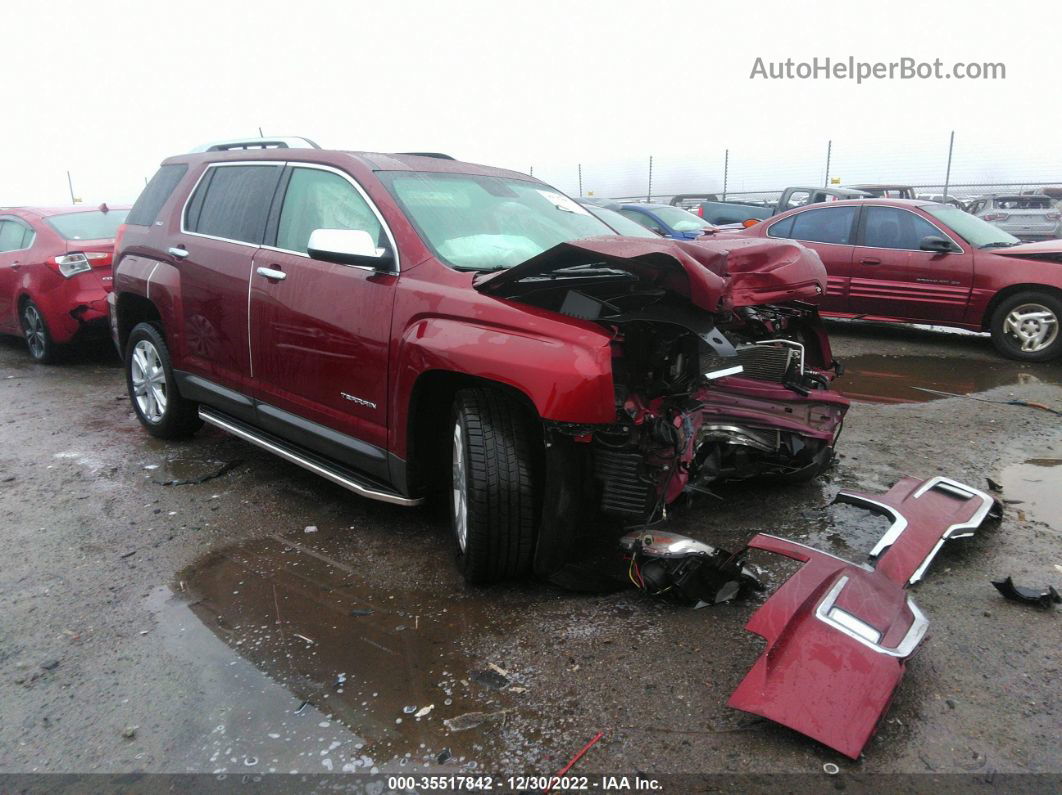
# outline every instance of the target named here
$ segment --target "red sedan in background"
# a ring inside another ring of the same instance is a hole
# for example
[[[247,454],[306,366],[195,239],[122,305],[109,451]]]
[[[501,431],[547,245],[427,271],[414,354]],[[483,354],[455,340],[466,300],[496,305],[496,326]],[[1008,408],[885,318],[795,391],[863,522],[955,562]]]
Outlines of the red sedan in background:
[[[114,239],[128,212],[128,207],[78,206],[49,208],[34,207],[0,208],[0,333],[23,336],[34,361],[46,363],[54,360],[57,347],[71,341],[82,331],[97,328],[105,332],[108,324],[107,294],[111,291]]]
[[[720,233],[716,236],[766,237],[798,240],[818,253],[828,271],[828,292],[819,302],[824,316],[952,326],[977,331],[990,331],[996,348],[1007,357],[1029,361],[1043,361],[1062,356],[1062,240],[1025,244],[1012,235],[953,206],[925,201],[890,199],[844,200],[797,208],[740,231]]]

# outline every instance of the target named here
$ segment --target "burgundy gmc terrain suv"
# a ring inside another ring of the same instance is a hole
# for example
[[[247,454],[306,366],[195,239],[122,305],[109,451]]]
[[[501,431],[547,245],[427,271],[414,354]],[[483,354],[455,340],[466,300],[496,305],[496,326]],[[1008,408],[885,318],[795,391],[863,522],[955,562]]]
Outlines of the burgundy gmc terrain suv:
[[[437,494],[448,500],[459,567],[469,582],[486,582],[557,569],[588,511],[603,512],[629,524],[645,523],[685,492],[702,490],[714,481],[768,476],[774,480],[813,478],[829,463],[848,403],[828,388],[835,365],[813,303],[826,289],[826,275],[818,255],[794,241],[762,239],[691,242],[622,237],[572,199],[530,176],[435,155],[326,151],[301,138],[219,144],[166,160],[134,205],[117,244],[110,318],[136,412],[148,432],[164,439],[190,434],[207,421],[367,497],[407,506]]]

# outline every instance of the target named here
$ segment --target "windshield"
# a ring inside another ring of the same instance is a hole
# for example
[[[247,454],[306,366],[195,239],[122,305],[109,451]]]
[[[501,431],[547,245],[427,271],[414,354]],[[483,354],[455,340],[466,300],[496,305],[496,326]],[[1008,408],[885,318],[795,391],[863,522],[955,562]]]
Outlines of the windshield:
[[[98,240],[115,238],[119,226],[124,223],[129,210],[110,210],[105,213],[98,210],[93,211],[77,212],[47,217],[47,221],[65,240]]]
[[[584,205],[585,208],[598,218],[607,224],[617,233],[623,236],[660,239],[660,235],[615,211],[599,206]]]
[[[714,226],[701,218],[687,211],[675,206],[652,207],[652,212],[660,218],[671,229],[682,232],[709,229]]]
[[[392,171],[377,173],[425,241],[442,261],[458,269],[489,270],[513,267],[560,243],[593,236],[614,235],[614,231],[576,202],[542,183],[506,178],[441,173]]]
[[[923,210],[948,226],[956,233],[977,248],[996,247],[1015,245],[1021,242],[1018,238],[979,218],[950,205],[922,206]]]

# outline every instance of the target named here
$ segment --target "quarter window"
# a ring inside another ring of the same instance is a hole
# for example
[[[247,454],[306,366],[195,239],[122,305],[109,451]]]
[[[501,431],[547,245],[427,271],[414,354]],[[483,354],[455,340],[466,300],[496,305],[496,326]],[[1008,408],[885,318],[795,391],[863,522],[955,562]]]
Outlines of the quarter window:
[[[863,237],[863,245],[869,247],[911,250],[919,250],[921,239],[927,236],[941,236],[941,232],[931,224],[909,211],[888,207],[872,206],[865,209],[865,225]]]
[[[852,229],[857,207],[852,206],[814,209],[798,213],[771,227],[770,234],[775,237],[785,237],[803,241],[846,245],[851,243]]]
[[[141,193],[126,218],[126,223],[137,225],[150,226],[154,224],[162,207],[184,175],[188,168],[186,164],[170,164],[161,166]]]
[[[369,233],[379,246],[387,246],[387,240],[380,222],[366,201],[346,178],[329,171],[299,167],[292,169],[278,223],[276,247],[306,254],[311,233],[317,229],[363,230]]]
[[[279,165],[212,166],[197,188],[189,204],[185,220],[185,229],[189,232],[259,245],[262,241],[269,209],[281,169]]]
[[[0,252],[14,251],[29,248],[32,244],[35,234],[32,228],[22,222],[10,219],[0,220]]]

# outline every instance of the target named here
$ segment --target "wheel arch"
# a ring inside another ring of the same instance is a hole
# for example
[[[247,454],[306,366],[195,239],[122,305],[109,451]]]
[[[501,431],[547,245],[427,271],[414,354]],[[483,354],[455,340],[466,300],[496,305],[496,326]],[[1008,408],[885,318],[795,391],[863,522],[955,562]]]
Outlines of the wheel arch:
[[[146,322],[154,324],[161,335],[166,338],[159,309],[150,299],[135,293],[124,292],[117,295],[116,301],[117,339],[120,350],[124,352],[129,336],[134,328],[141,322]]]
[[[1041,283],[1022,283],[1008,286],[997,292],[989,302],[981,320],[981,331],[990,331],[992,318],[999,305],[1012,296],[1024,292],[1043,292],[1062,302],[1062,289]]]
[[[537,434],[542,435],[541,418],[531,397],[519,388],[501,382],[456,371],[433,369],[421,373],[414,383],[407,407],[406,426],[406,459],[410,489],[420,494],[436,490],[449,472],[448,453],[450,429],[450,412],[457,394],[460,390],[477,387],[492,389],[507,395],[525,414]]]

